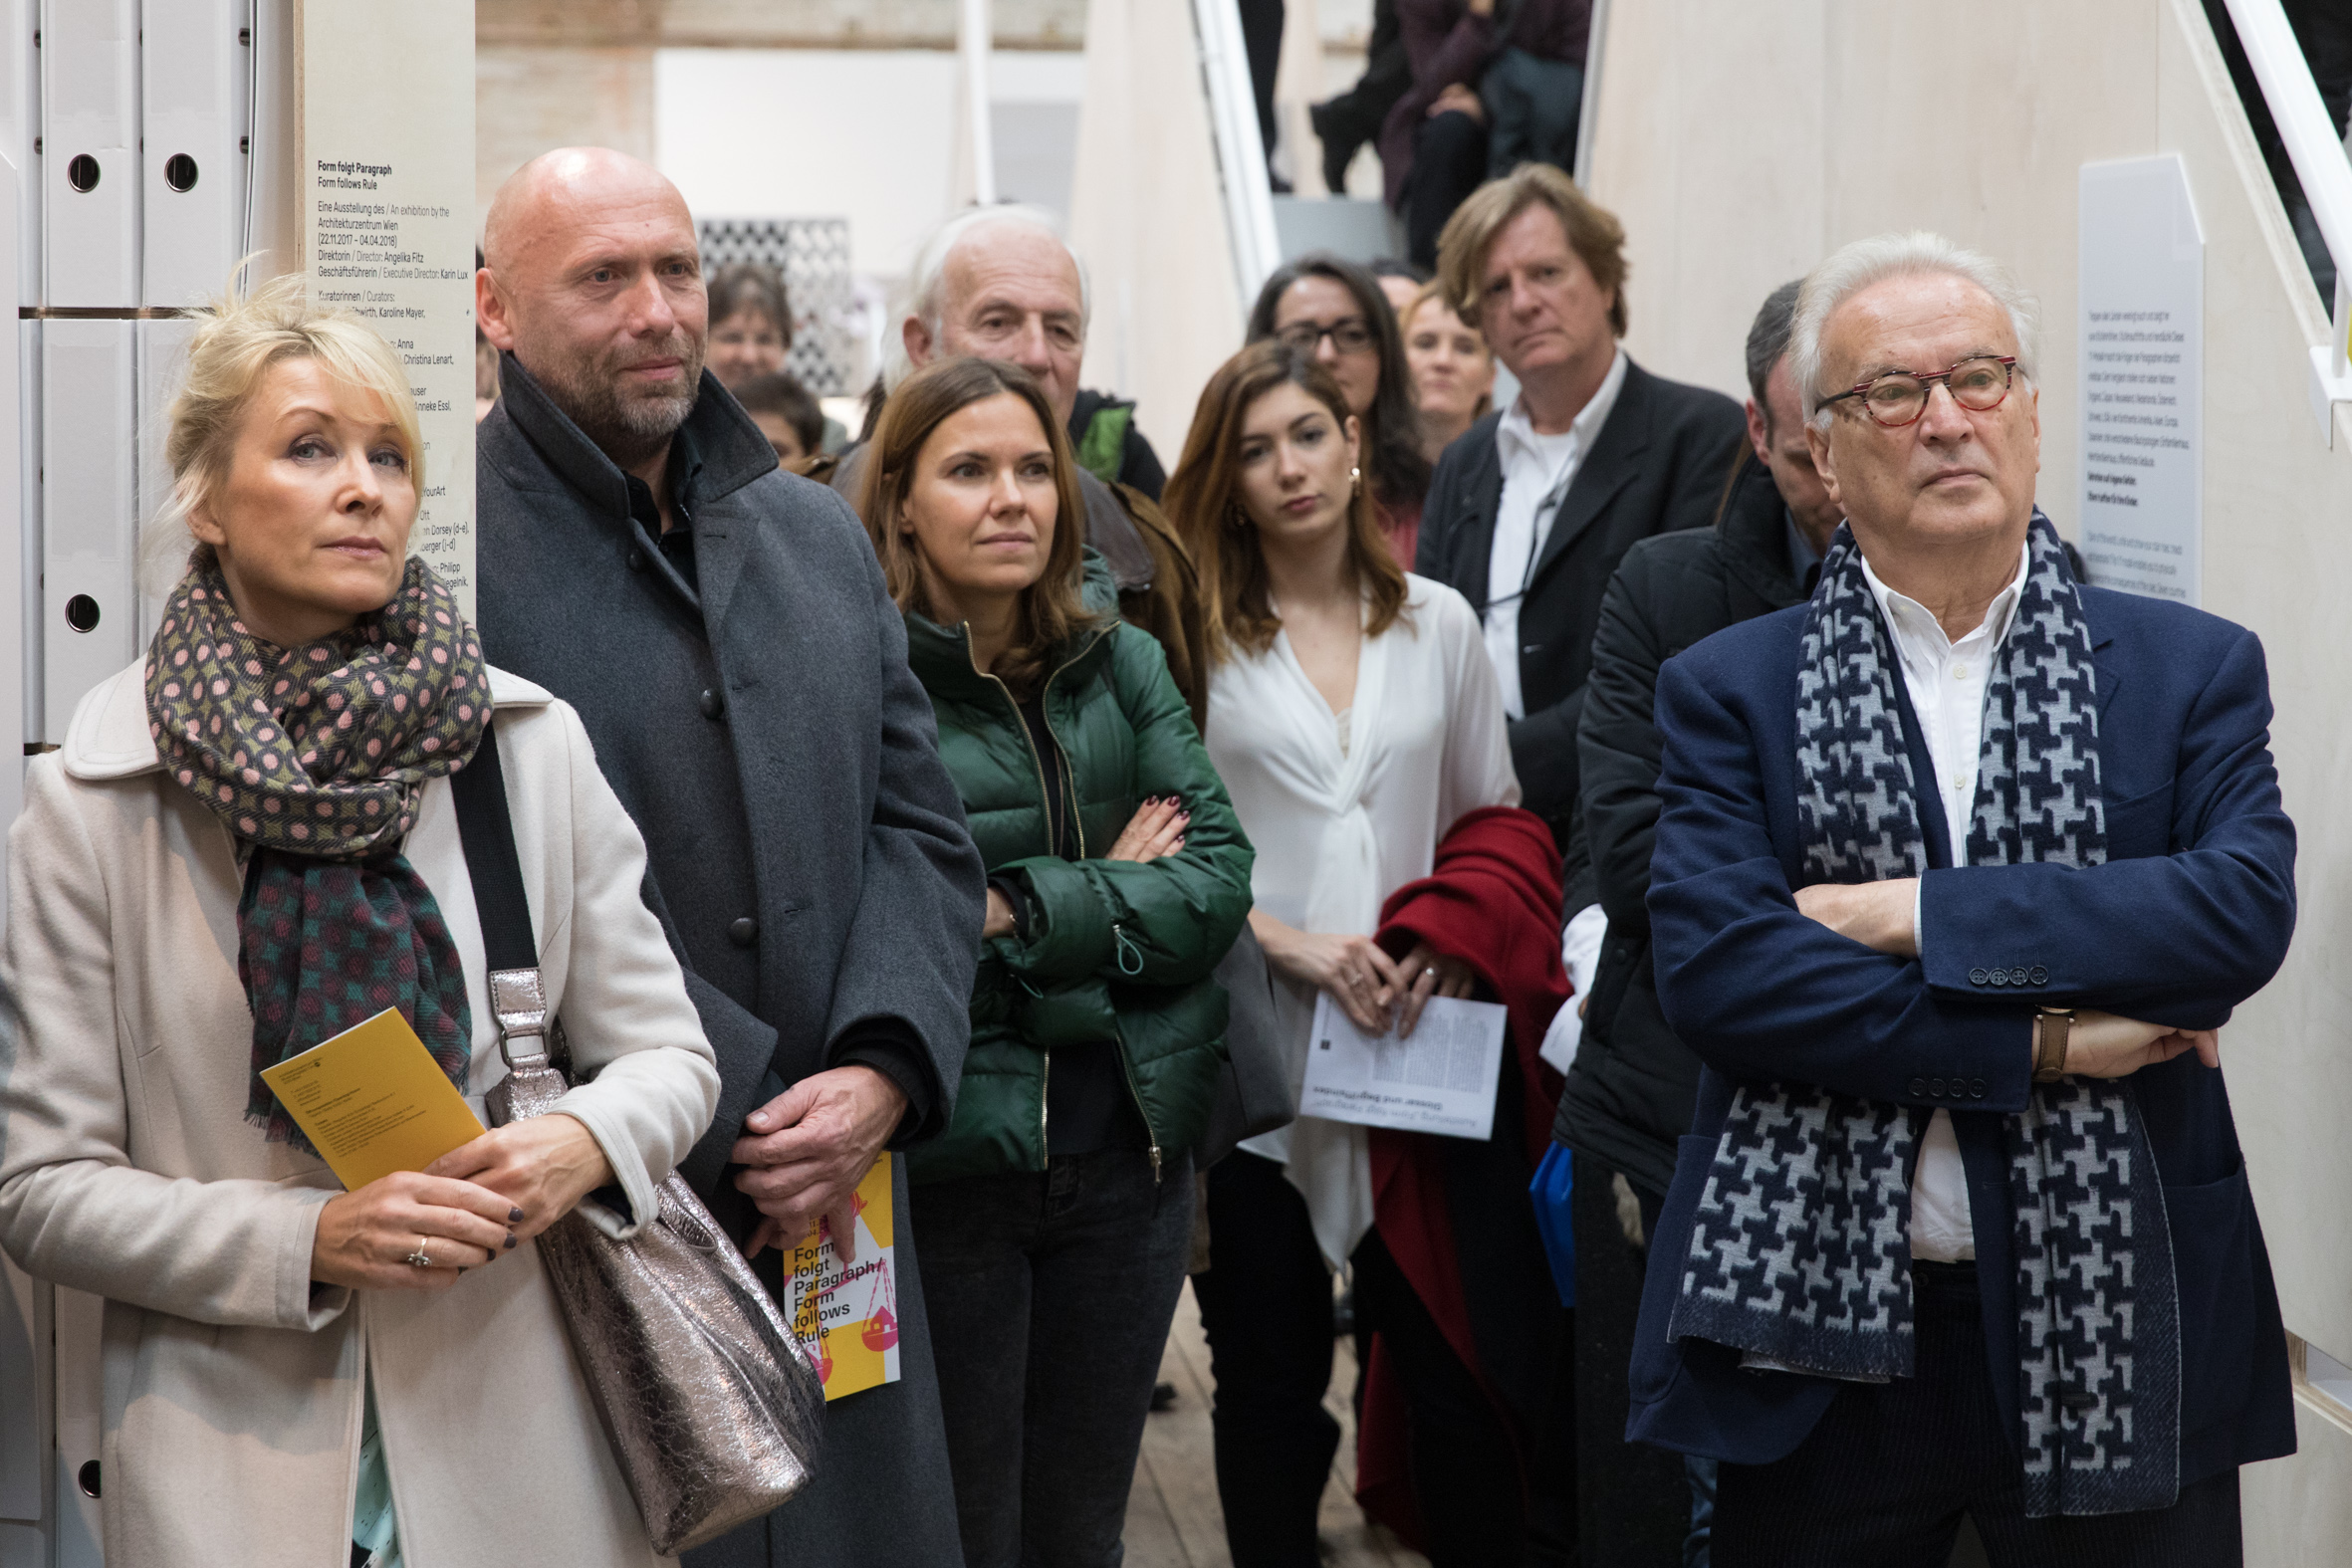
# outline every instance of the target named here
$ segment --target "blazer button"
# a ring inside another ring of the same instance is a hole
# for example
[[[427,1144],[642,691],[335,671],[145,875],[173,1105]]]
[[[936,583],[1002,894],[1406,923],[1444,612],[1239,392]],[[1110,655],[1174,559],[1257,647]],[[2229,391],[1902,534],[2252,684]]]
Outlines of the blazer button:
[[[647,563],[644,556],[640,550],[632,548],[627,554],[626,562],[628,569],[634,572],[643,572],[646,568]]]
[[[2008,970],[2008,984],[2014,987],[2022,987],[2028,984],[2028,971],[2021,966]]]
[[[2045,966],[2034,965],[2028,972],[2028,980],[2032,986],[2045,986],[2049,980],[2049,973]]]
[[[1980,1077],[1969,1081],[1969,1094],[1972,1099],[1983,1099],[1987,1091],[1986,1081]]]
[[[735,919],[728,928],[728,937],[733,944],[741,948],[751,948],[757,939],[758,927],[756,920],[747,916]]]
[[[715,689],[706,689],[700,695],[699,704],[702,714],[708,719],[717,720],[724,710],[724,701]]]
[[[1969,976],[1970,983],[1975,986],[1982,987],[1992,984],[1992,977],[1989,971],[1983,968],[1971,969]]]
[[[1914,1078],[1909,1085],[1910,1094],[1915,1098],[1925,1098],[1928,1094],[1927,1081],[1921,1078]]]
[[[1999,968],[1994,968],[1989,973],[1989,981],[1991,985],[1997,988],[2005,986],[2009,984],[2009,971]]]
[[[1947,1096],[1947,1081],[1941,1077],[1930,1080],[1929,1089],[1930,1097],[1942,1098]]]

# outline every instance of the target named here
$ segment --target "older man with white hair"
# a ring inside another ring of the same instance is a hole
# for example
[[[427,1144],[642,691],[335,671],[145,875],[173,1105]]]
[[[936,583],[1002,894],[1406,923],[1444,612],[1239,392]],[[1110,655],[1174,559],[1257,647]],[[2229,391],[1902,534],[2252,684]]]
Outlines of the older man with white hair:
[[[893,391],[911,372],[941,357],[965,355],[1007,360],[1029,370],[1067,429],[1079,464],[1087,543],[1103,557],[1117,585],[1122,614],[1161,642],[1173,676],[1199,723],[1205,716],[1205,630],[1191,555],[1157,508],[1163,476],[1156,456],[1132,421],[1132,406],[1078,386],[1090,302],[1081,261],[1041,209],[1010,205],[969,209],[948,220],[919,247],[892,337],[885,341],[884,391]],[[862,444],[805,471],[854,500],[864,457]]]
[[[1938,236],[1910,233],[1850,244],[1805,280],[1789,351],[1815,464],[1844,516],[1809,602],[1718,633],[1664,666],[1656,704],[1664,758],[1649,905],[1662,1009],[1705,1064],[1697,1109],[1653,1242],[1632,1374],[1631,1437],[1723,1460],[1713,1548],[1717,1568],[1807,1562],[1942,1565],[1966,1512],[1996,1564],[2144,1565],[2238,1562],[2237,1467],[2294,1448],[2285,1337],[2219,1066],[2218,1027],[2282,962],[2294,921],[2293,838],[2268,753],[2265,663],[2254,634],[2193,608],[2080,583],[2033,496],[2040,447],[2031,305],[1999,266]]]

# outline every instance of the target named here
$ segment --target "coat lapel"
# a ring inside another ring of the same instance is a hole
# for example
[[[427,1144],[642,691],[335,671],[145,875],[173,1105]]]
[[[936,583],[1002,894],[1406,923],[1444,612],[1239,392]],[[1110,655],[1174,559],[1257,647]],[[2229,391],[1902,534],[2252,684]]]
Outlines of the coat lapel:
[[[1494,427],[1488,427],[1480,449],[1487,460],[1460,504],[1459,520],[1453,534],[1458,586],[1474,609],[1483,616],[1487,602],[1493,538],[1503,485],[1502,467]],[[1499,416],[1489,416],[1499,423]]]
[[[1618,398],[1594,440],[1592,450],[1583,459],[1547,535],[1530,583],[1541,578],[1575,540],[1591,526],[1617,494],[1634,479],[1651,438],[1651,376],[1629,361]]]

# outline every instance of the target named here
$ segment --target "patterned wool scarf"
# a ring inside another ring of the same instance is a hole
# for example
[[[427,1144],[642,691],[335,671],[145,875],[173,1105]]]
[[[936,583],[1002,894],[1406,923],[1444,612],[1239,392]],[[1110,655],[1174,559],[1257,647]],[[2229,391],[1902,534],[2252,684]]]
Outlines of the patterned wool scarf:
[[[314,1153],[260,1072],[395,1005],[461,1091],[470,1061],[471,1018],[458,953],[432,894],[399,851],[427,778],[452,773],[471,758],[489,720],[487,672],[476,637],[448,590],[421,560],[410,560],[398,596],[345,633],[301,648],[283,648],[254,636],[237,616],[217,566],[196,565],[175,589],[149,651],[144,674],[149,727],[166,769],[253,848],[239,908],[239,973],[255,1017],[246,1120],[265,1128],[267,1138]]]
[[[2178,1493],[2180,1354],[2175,1276],[2161,1187],[2130,1081],[2079,1077],[2034,1086],[2024,1111],[2007,1118],[2026,1513],[2095,1514],[2169,1506]],[[1796,1083],[1743,1083],[1737,1089],[1701,1200],[1670,1332],[1747,1351],[1746,1364],[1869,1382],[1914,1375],[1909,1187],[1925,1112]],[[1962,863],[2096,865],[2105,861],[2095,666],[2079,596],[2055,532],[2037,510],[2030,528],[2028,576],[1987,687],[1979,784]],[[1849,530],[1839,529],[1808,611],[1800,653],[1797,702],[1798,824],[1808,881],[1851,883],[1918,876],[1926,866],[1921,810],[1898,707],[1896,661]]]

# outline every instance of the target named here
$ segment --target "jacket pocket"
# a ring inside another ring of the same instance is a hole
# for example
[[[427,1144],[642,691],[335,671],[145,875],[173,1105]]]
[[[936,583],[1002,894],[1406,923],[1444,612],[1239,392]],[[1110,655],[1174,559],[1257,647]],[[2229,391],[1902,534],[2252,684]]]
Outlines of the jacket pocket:
[[[2196,1186],[2163,1188],[2178,1290],[2182,1375],[2180,1430],[2187,1435],[2232,1418],[2244,1406],[2253,1388],[2252,1360],[2259,1327],[2251,1317],[2264,1293],[2255,1289],[2251,1259],[2252,1209],[2242,1163],[2229,1177]]]
[[[2111,858],[2133,858],[2163,855],[2172,852],[2173,782],[2169,779],[2152,789],[2139,794],[2103,802],[2104,826]]]

